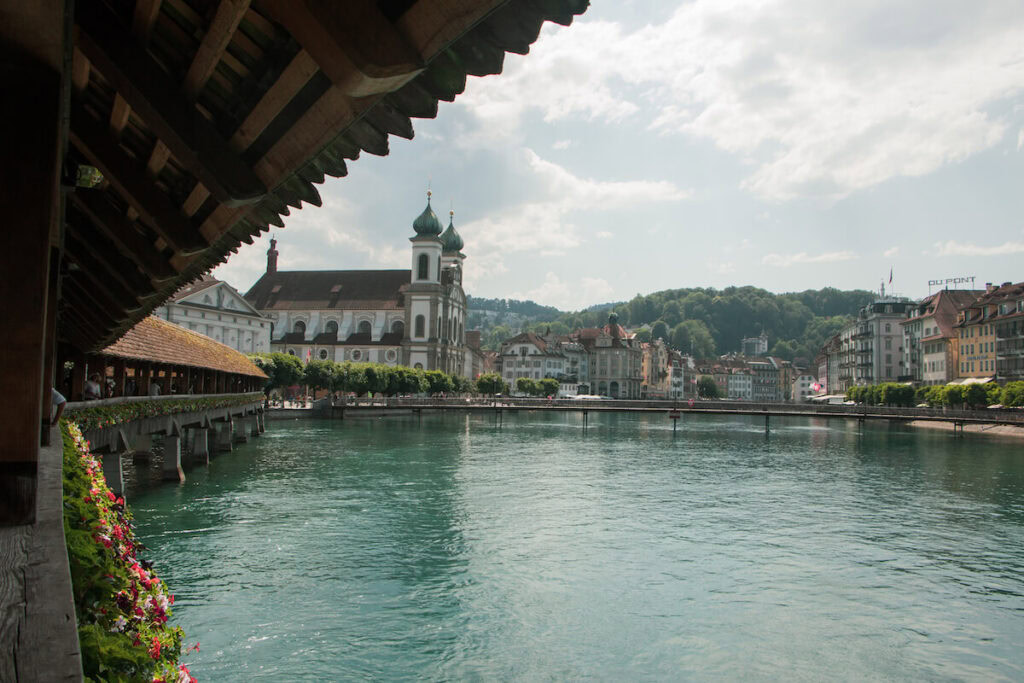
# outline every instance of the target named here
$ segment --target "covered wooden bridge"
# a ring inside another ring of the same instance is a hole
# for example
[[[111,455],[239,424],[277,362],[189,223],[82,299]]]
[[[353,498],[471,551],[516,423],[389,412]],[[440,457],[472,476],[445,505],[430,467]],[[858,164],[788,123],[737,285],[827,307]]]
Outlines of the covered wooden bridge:
[[[62,382],[63,361],[120,362],[102,353],[179,288],[197,278],[305,203],[319,205],[318,183],[343,175],[360,153],[387,154],[389,136],[413,137],[411,118],[436,116],[439,101],[450,101],[465,88],[466,77],[500,73],[506,52],[527,53],[545,21],[569,24],[589,3],[585,0],[0,0],[0,72],[6,128],[0,208],[6,222],[0,268],[7,334],[0,360],[0,384],[8,389],[0,457],[0,523],[36,534],[35,519],[47,519],[59,541],[59,515],[44,507],[60,503],[52,471],[60,462],[46,446],[53,438],[44,420],[50,409],[50,387]],[[61,639],[54,623],[68,621],[57,609],[50,624],[20,603],[32,589],[32,573],[11,569],[18,581],[0,581],[0,635],[16,634],[23,647],[0,646],[16,656],[0,658],[0,679],[75,678],[51,655]],[[173,386],[191,371],[157,368],[156,381]],[[55,592],[53,566],[59,575],[60,559],[50,563],[46,589]],[[154,379],[145,367],[137,366],[140,382]],[[47,495],[37,497],[40,481],[50,481]]]

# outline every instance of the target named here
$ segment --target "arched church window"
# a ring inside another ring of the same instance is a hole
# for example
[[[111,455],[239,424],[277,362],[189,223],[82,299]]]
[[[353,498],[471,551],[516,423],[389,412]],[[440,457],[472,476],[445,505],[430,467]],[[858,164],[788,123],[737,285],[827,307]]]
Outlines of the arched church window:
[[[293,332],[303,334],[304,336],[306,329],[306,324],[302,321],[297,321],[293,327]]]
[[[404,322],[400,320],[397,320],[392,323],[391,332],[397,334],[404,336]]]
[[[418,260],[417,275],[417,279],[422,280],[429,279],[429,263],[427,254],[420,254]]]
[[[329,334],[337,334],[338,330],[338,322],[331,320],[333,321],[328,321],[325,327],[325,332]]]
[[[360,322],[358,326],[358,332],[362,334],[371,334],[372,327],[370,321],[365,321]]]
[[[415,319],[415,336],[418,338],[423,338],[425,335],[425,319],[423,315],[417,315]]]

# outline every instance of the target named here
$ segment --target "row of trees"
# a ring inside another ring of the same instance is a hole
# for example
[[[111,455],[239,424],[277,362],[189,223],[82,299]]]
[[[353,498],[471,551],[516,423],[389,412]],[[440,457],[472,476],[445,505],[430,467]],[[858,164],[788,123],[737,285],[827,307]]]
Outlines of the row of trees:
[[[869,405],[880,405],[910,407],[926,403],[930,407],[959,407],[979,408],[997,404],[1013,407],[1024,406],[1024,382],[1011,382],[1001,388],[997,383],[991,382],[986,384],[922,386],[916,389],[909,385],[894,383],[884,383],[875,385],[850,387],[846,394],[846,399]]]
[[[559,388],[559,384],[558,380],[553,378],[535,379],[521,377],[516,380],[516,389],[518,392],[537,397],[552,396],[556,396]]]
[[[325,389],[332,391],[351,392],[361,396],[370,392],[390,396],[401,394],[455,394],[476,392],[490,395],[508,392],[508,385],[495,372],[482,375],[474,382],[459,375],[452,375],[436,370],[427,371],[405,367],[373,363],[336,362],[328,360],[313,360],[304,365],[297,357],[282,353],[260,353],[248,357],[269,376],[265,391],[301,385],[314,390]]]

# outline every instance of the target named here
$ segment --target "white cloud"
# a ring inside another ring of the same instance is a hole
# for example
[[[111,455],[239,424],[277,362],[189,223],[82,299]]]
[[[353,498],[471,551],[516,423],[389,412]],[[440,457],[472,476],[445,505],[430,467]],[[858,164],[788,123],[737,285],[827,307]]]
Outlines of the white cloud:
[[[563,150],[567,149],[572,145],[572,141],[568,139],[557,140],[552,146],[554,150]]]
[[[473,258],[467,261],[465,279],[467,286],[471,287],[497,272],[506,272],[504,254],[529,251],[547,257],[562,255],[584,243],[588,238],[573,221],[575,211],[588,210],[599,204],[604,210],[622,209],[637,205],[687,200],[691,193],[665,181],[601,181],[577,176],[561,166],[543,159],[530,149],[523,149],[522,161],[531,176],[543,190],[540,197],[504,209],[499,213],[460,226],[459,230],[468,244],[472,244]],[[604,234],[596,233],[596,238],[605,239]]]
[[[511,293],[508,298],[524,300],[532,300],[540,304],[555,306],[563,310],[576,310],[599,301],[605,301],[612,297],[614,289],[605,279],[584,277],[577,282],[563,281],[556,273],[548,271],[543,282],[533,289]]]
[[[893,246],[885,251],[882,256],[885,258],[893,258],[897,256],[900,250],[899,246]]]
[[[766,265],[781,267],[789,267],[795,264],[808,264],[841,262],[856,259],[857,255],[853,252],[849,251],[839,251],[835,252],[827,252],[815,255],[810,255],[805,252],[801,252],[793,254],[780,254],[774,253],[766,254],[762,259],[762,263]]]
[[[598,231],[595,236],[599,239],[605,240],[613,238],[613,234],[609,231]]]
[[[1018,131],[1017,146],[1017,151],[1024,149],[1024,127]]]
[[[999,256],[1020,253],[1024,253],[1024,242],[1015,242],[1009,241],[997,246],[983,246],[949,240],[948,242],[935,242],[935,255],[940,256]]]
[[[743,186],[759,197],[779,201],[807,195],[835,199],[894,177],[923,175],[993,146],[1005,138],[1008,123],[989,112],[990,106],[1024,91],[1024,14],[1015,0],[944,0],[940,6],[921,0],[866,0],[848,3],[822,3],[811,0],[696,0],[681,5],[667,22],[628,32],[615,23],[582,18],[569,29],[547,28],[526,59],[508,57],[505,77],[472,81],[466,102],[490,136],[512,137],[526,109],[537,107],[546,119],[594,120],[707,139],[754,167]]]

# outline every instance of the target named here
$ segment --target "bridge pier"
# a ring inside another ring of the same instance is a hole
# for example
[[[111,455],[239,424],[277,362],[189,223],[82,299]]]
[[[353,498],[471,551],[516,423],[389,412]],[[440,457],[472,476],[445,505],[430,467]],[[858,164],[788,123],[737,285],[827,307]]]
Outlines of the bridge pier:
[[[185,482],[185,477],[181,462],[181,438],[179,434],[165,436],[163,440],[163,479],[167,481],[174,481]]]
[[[233,421],[230,417],[222,423],[218,423],[216,429],[216,450],[220,452],[230,452],[233,448]]]
[[[769,414],[765,414],[765,434],[767,437],[770,433],[770,416]]]
[[[209,456],[210,452],[209,443],[209,430],[205,428],[192,429],[191,454],[193,462],[205,465],[209,465]]]
[[[233,421],[234,433],[232,441],[235,443],[245,443],[249,440],[247,420],[243,415],[237,421]]]
[[[246,419],[246,422],[249,428],[249,435],[252,437],[259,437],[261,433],[259,426],[259,420],[257,415],[253,415],[253,416]]]
[[[135,439],[131,445],[132,457],[134,463],[146,463],[152,458],[152,435],[147,433],[139,436]]]
[[[119,496],[123,496],[124,492],[124,484],[121,452],[112,452],[102,454],[102,465],[104,476],[108,486],[115,495]]]
[[[257,419],[257,423],[259,434],[265,433],[265,411],[260,411],[256,413]]]

